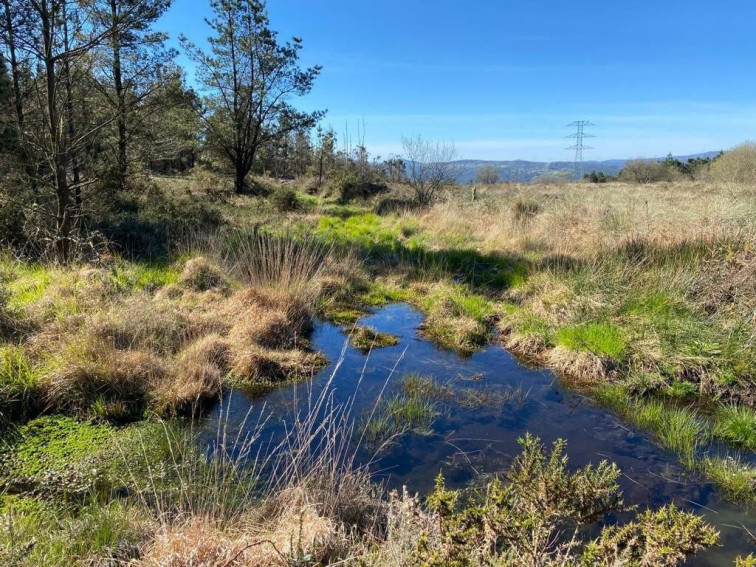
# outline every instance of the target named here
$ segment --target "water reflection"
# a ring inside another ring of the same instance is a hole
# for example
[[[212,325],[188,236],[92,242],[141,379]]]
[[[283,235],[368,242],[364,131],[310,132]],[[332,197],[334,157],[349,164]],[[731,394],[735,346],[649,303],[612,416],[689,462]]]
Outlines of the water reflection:
[[[564,437],[572,467],[607,460],[617,463],[623,474],[620,481],[627,503],[643,508],[673,503],[698,512],[721,531],[721,546],[690,560],[689,565],[712,566],[733,565],[735,557],[755,550],[746,530],[756,533],[754,514],[722,500],[708,481],[685,472],[672,455],[659,448],[651,439],[575,393],[562,387],[550,372],[525,367],[503,348],[493,345],[466,359],[439,349],[417,335],[424,316],[406,305],[391,305],[365,318],[361,323],[400,337],[399,345],[374,351],[368,356],[345,345],[346,337],[340,328],[327,322],[317,325],[312,344],[332,361],[343,359],[331,385],[336,403],[352,402],[357,417],[375,407],[375,400],[390,379],[386,390],[396,389],[400,376],[413,372],[455,385],[503,390],[521,388],[528,396],[501,406],[468,408],[454,403],[445,404],[430,435],[405,434],[374,465],[376,475],[395,488],[406,484],[412,491],[427,492],[440,469],[444,472],[449,486],[461,486],[483,473],[503,471],[519,451],[517,440],[528,431],[548,443]],[[230,431],[257,423],[262,411],[273,417],[267,422],[265,435],[274,436],[282,433],[282,422],[307,404],[307,387],[316,395],[334,372],[329,367],[316,376],[310,385],[281,388],[254,402],[241,393],[234,393],[209,415],[205,427],[209,438],[215,434],[221,414]],[[622,521],[628,518],[620,515],[613,519]]]

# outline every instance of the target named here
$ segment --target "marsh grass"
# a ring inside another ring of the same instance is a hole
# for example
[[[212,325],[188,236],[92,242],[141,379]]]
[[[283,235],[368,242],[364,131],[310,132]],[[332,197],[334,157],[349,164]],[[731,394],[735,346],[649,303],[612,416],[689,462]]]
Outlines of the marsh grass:
[[[381,333],[370,327],[364,326],[354,326],[350,332],[350,340],[352,345],[356,348],[364,352],[368,352],[373,349],[385,348],[398,345],[399,343],[399,338],[393,335],[385,333]]]
[[[684,466],[690,470],[702,473],[733,501],[756,504],[756,467],[742,460],[738,454],[719,456],[711,454],[711,442],[721,440],[724,434],[740,433],[742,412],[732,406],[725,410],[720,410],[713,423],[707,420],[691,407],[672,407],[659,400],[646,400],[631,396],[625,386],[616,384],[598,386],[590,394],[599,402],[614,409],[619,415],[634,424],[652,433],[664,447],[676,453]]]
[[[720,407],[717,412],[715,425],[713,431],[714,437],[718,439],[748,451],[756,451],[756,410],[748,407],[729,404]]]
[[[563,327],[556,332],[556,343],[572,350],[586,350],[598,356],[605,356],[620,361],[624,358],[627,347],[627,342],[621,329],[616,326],[603,322],[595,322],[584,325]]]
[[[668,407],[661,401],[652,400],[641,404],[637,404],[633,411],[634,416],[632,419],[641,427],[653,431],[663,445],[677,454],[689,468],[694,468],[696,454],[701,444],[706,442],[705,427],[695,411],[686,409]]]

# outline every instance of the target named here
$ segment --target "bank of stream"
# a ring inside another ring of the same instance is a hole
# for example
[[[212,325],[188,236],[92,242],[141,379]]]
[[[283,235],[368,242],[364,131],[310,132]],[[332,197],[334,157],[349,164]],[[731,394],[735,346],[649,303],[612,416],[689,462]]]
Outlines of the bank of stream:
[[[404,303],[385,306],[359,322],[399,338],[398,345],[366,352],[346,346],[348,331],[327,322],[319,322],[312,337],[313,347],[328,357],[333,363],[315,376],[311,384],[285,387],[256,398],[232,391],[209,415],[203,426],[211,443],[219,427],[219,419],[230,432],[259,424],[264,413],[268,417],[262,435],[279,436],[294,413],[304,410],[309,400],[327,386],[336,403],[353,403],[352,414],[358,421],[371,412],[380,396],[387,398],[400,389],[402,377],[410,374],[432,378],[447,394],[435,407],[435,416],[429,431],[404,433],[371,463],[376,479],[395,489],[403,486],[423,494],[428,492],[438,471],[443,471],[449,485],[460,488],[480,475],[505,470],[519,450],[518,439],[529,433],[548,443],[565,438],[571,465],[576,467],[605,460],[616,463],[622,471],[620,482],[626,504],[643,509],[672,503],[702,515],[721,532],[721,545],[689,560],[689,566],[731,566],[738,555],[747,555],[755,549],[756,519],[753,511],[726,501],[705,478],[685,470],[674,455],[659,447],[650,436],[624,423],[620,418],[561,384],[552,372],[525,366],[506,350],[493,344],[466,358],[440,349],[419,335],[423,315]],[[365,460],[373,458],[372,447],[361,448]],[[610,517],[610,521],[625,521],[624,513]],[[341,361],[334,374],[335,361]]]

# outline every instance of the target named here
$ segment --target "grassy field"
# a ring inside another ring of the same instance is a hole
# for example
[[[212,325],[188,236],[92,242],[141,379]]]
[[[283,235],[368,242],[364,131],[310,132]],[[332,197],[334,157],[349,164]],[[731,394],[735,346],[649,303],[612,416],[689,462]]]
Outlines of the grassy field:
[[[197,453],[189,423],[230,386],[255,392],[310,377],[327,362],[309,347],[308,333],[316,316],[326,317],[353,330],[353,346],[366,350],[394,344],[395,338],[353,323],[372,306],[409,301],[428,315],[421,332],[439,345],[466,355],[495,340],[518,355],[553,369],[571,385],[639,427],[650,431],[689,468],[705,474],[733,500],[756,504],[756,469],[729,457],[726,448],[756,451],[756,190],[703,184],[507,185],[482,189],[455,188],[428,210],[410,206],[403,186],[369,201],[343,203],[334,197],[305,195],[306,181],[286,183],[266,199],[209,190],[226,182],[199,174],[157,181],[171,192],[211,202],[231,227],[214,235],[184,235],[167,257],[146,261],[107,255],[66,267],[19,261],[7,255],[0,260],[0,415],[4,447],[0,463],[0,563],[17,566],[89,565],[190,566],[315,565],[359,560],[363,565],[520,565],[524,557],[559,557],[562,564],[605,565],[609,557],[664,557],[670,566],[717,541],[714,532],[695,517],[670,508],[645,514],[627,526],[606,529],[596,541],[564,546],[553,536],[565,520],[579,527],[623,507],[612,466],[570,472],[535,439],[523,439],[523,454],[501,482],[472,497],[444,489],[442,479],[427,503],[407,494],[382,494],[364,471],[349,468],[350,440],[356,436],[385,439],[407,430],[423,432],[432,424],[444,386],[417,376],[406,380],[400,393],[375,408],[376,420],[354,424],[337,408],[325,425],[304,419],[280,447],[250,459],[261,468],[240,466],[256,449],[254,441],[212,458]],[[510,545],[505,553],[486,544],[487,534],[469,529],[461,546],[460,530],[482,516]],[[326,434],[326,451],[314,456],[309,449],[314,436]],[[602,496],[586,510],[579,494],[600,488]],[[554,488],[523,499],[524,488],[535,482]],[[576,501],[552,500],[569,485]]]

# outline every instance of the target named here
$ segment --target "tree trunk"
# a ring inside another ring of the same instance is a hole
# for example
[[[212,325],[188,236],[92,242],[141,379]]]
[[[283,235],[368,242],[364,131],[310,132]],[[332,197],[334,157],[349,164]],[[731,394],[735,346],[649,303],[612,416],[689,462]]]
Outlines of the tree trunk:
[[[126,107],[126,95],[122,79],[122,70],[120,52],[120,33],[118,30],[119,23],[118,6],[117,0],[110,0],[111,16],[112,20],[111,22],[113,30],[112,35],[113,68],[114,84],[116,94],[117,112],[118,145],[117,152],[117,180],[119,192],[124,190],[128,173],[127,142]]]
[[[14,31],[11,11],[10,0],[3,0],[8,47],[10,58],[14,98],[14,104],[19,133],[19,136],[23,129],[24,120],[23,105],[20,83],[20,72],[16,53],[15,42],[15,29]]]
[[[36,171],[34,166],[31,162],[27,148],[24,144],[24,123],[25,121],[23,99],[21,87],[21,72],[16,51],[15,40],[15,31],[12,18],[10,0],[3,0],[8,49],[10,57],[11,71],[13,87],[14,106],[15,110],[17,126],[17,132],[19,144],[19,156],[22,161],[25,172],[29,180],[30,186],[34,194],[37,194],[37,188]]]
[[[238,194],[242,194],[246,192],[246,181],[245,181],[248,170],[242,163],[236,163],[235,184],[235,192]]]
[[[42,24],[42,30],[44,49],[44,64],[45,72],[47,116],[50,141],[49,156],[54,176],[53,182],[56,199],[56,223],[54,239],[54,245],[58,260],[62,263],[67,263],[70,257],[70,235],[71,231],[70,200],[70,189],[68,184],[65,160],[65,150],[59,126],[59,116],[56,103],[56,74],[55,63],[56,59],[53,52],[54,36],[53,28],[55,16],[50,10],[46,2],[41,2],[39,13]]]
[[[72,162],[73,176],[73,184],[75,188],[75,206],[77,219],[81,211],[82,202],[80,184],[81,180],[80,167],[80,162],[76,154],[76,150],[72,147],[76,134],[75,118],[73,100],[73,89],[71,73],[71,67],[69,59],[65,58],[64,63],[64,67],[66,90],[66,111],[68,126],[67,130],[68,138],[66,142],[67,152],[69,151],[68,160]],[[70,49],[67,16],[67,5],[65,0],[62,5],[64,40],[64,47],[67,52]]]

